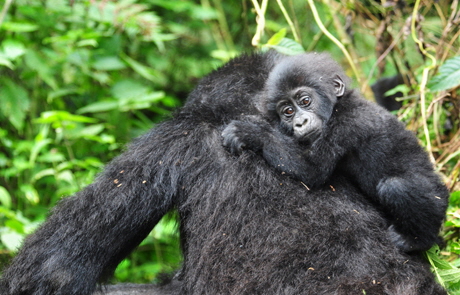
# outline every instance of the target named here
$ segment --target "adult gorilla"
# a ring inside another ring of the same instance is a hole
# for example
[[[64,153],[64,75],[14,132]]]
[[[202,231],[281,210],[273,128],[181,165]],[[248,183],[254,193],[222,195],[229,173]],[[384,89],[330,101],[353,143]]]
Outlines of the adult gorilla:
[[[178,208],[184,260],[177,294],[360,294],[447,294],[435,282],[426,264],[417,257],[401,253],[391,242],[385,220],[351,183],[339,176],[331,176],[331,181],[315,190],[309,191],[299,182],[278,173],[260,156],[249,151],[238,157],[231,156],[222,145],[221,134],[226,124],[248,114],[259,114],[253,98],[262,90],[271,68],[284,57],[274,53],[239,57],[205,78],[191,94],[187,103],[173,118],[159,125],[132,143],[126,152],[112,161],[92,184],[74,196],[64,199],[40,228],[28,238],[9,268],[5,270],[0,291],[4,294],[90,294],[96,289],[96,282],[107,278],[121,260],[141,242],[164,214],[172,208]]]

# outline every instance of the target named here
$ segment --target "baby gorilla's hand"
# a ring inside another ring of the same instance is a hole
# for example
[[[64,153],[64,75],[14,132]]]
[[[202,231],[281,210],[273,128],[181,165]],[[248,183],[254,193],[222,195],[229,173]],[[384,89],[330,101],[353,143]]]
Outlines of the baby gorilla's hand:
[[[388,229],[389,238],[393,243],[396,247],[404,252],[409,252],[413,251],[413,248],[409,242],[395,229],[394,225],[391,225]]]
[[[227,148],[232,154],[236,155],[240,155],[244,149],[251,150],[256,152],[262,150],[263,146],[263,142],[262,138],[264,138],[266,131],[261,125],[254,122],[234,120],[228,124],[225,128],[222,133],[223,141],[223,146]]]

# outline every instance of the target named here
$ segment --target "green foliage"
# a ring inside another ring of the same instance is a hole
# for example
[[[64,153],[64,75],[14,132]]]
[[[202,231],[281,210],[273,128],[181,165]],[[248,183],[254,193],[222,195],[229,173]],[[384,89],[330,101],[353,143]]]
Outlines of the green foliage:
[[[447,219],[445,223],[445,231],[448,242],[446,248],[441,251],[437,245],[431,248],[426,254],[428,261],[432,264],[432,269],[440,283],[449,290],[451,294],[460,294],[460,242],[458,233],[460,232],[460,213],[459,209],[460,205],[460,191],[457,191],[452,193],[450,198],[450,202],[447,214]]]
[[[4,8],[7,15],[0,22],[0,147],[0,252],[4,255],[13,252],[20,244],[24,236],[34,230],[45,218],[49,208],[62,198],[73,194],[91,182],[104,164],[122,151],[123,144],[150,128],[177,107],[198,78],[211,70],[215,61],[211,56],[213,48],[208,27],[201,21],[217,18],[217,12],[211,8],[205,8],[190,1],[178,1],[185,5],[181,11],[165,2],[149,1],[143,4],[133,0],[117,1],[58,1],[19,0]],[[134,253],[125,269],[129,277],[143,282],[153,279],[158,272],[171,271],[171,265],[177,265],[181,258],[176,234],[156,229],[163,238],[146,240],[140,249],[146,249],[140,260]],[[149,268],[148,276],[134,276],[140,266]],[[168,21],[164,23],[155,11],[161,11]],[[144,261],[150,261],[154,267],[146,267]],[[176,249],[168,252],[161,250],[169,247]],[[170,42],[170,48],[166,49],[166,42]],[[154,243],[156,247],[146,247]],[[7,260],[2,256],[0,262]]]
[[[430,82],[431,85],[429,90],[436,91],[446,90],[460,86],[460,56],[456,56],[446,61],[439,69],[439,74],[433,78]]]

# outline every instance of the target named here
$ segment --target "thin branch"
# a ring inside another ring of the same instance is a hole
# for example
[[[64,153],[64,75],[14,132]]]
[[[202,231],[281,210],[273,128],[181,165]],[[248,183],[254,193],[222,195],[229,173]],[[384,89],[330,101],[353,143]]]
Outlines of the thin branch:
[[[260,6],[257,0],[252,0],[252,2],[256,11],[257,15],[256,21],[257,23],[257,27],[256,32],[251,42],[253,46],[258,46],[265,27],[265,13],[267,8],[268,0],[264,0],[262,1],[262,5]]]
[[[345,56],[348,61],[357,80],[360,85],[361,83],[360,79],[361,80],[356,67],[351,56],[348,51],[343,44],[328,31],[322,22],[319,16],[318,12],[314,3],[313,0],[306,0],[309,4],[313,14],[315,21],[319,27],[322,32],[335,44],[339,47]]]
[[[416,0],[413,11],[412,15],[411,24],[411,36],[414,41],[418,46],[421,53],[432,61],[431,65],[424,67],[422,74],[422,80],[420,84],[420,96],[421,110],[422,120],[426,143],[426,145],[431,161],[435,163],[434,157],[432,153],[432,149],[430,137],[427,122],[426,97],[426,86],[428,82],[429,72],[436,67],[436,61],[435,57],[428,53],[424,46],[422,41],[417,37],[416,32],[416,28],[415,24],[417,19],[418,11],[420,4],[420,0]]]
[[[277,2],[281,10],[293,33],[295,41],[300,44],[301,42],[297,31],[290,17],[281,0],[277,0]]]
[[[2,10],[0,14],[0,27],[1,25],[2,24],[5,17],[13,1],[14,0],[6,0]]]

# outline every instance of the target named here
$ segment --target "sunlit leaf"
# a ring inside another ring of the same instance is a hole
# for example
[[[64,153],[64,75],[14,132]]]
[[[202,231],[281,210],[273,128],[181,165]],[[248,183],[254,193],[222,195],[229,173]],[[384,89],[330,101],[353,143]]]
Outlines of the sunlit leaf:
[[[460,55],[455,57],[447,60],[439,69],[439,74],[434,77],[430,81],[428,86],[432,91],[436,91],[447,90],[456,87],[460,85]]]
[[[7,190],[2,186],[0,186],[0,204],[2,204],[2,206],[7,208],[11,208],[11,196]]]
[[[18,32],[16,33],[25,32],[30,32],[35,31],[39,28],[38,25],[30,23],[10,22],[4,22],[1,26],[1,28],[11,32]]]
[[[22,130],[25,122],[26,113],[29,108],[29,99],[27,91],[22,87],[18,85],[9,78],[0,78],[0,112],[2,112],[4,116],[8,118],[12,125],[18,130]]]
[[[100,101],[88,105],[79,109],[77,112],[78,114],[91,113],[103,112],[118,109],[119,103],[116,101]]]
[[[286,29],[284,28],[275,34],[268,40],[267,45],[273,46],[277,45],[285,38],[286,34]]]
[[[460,281],[460,269],[452,269],[444,270],[445,269],[437,271],[439,274],[443,280],[443,281],[448,282],[455,282]]]
[[[155,81],[157,75],[155,74],[155,70],[141,64],[130,57],[122,53],[121,57],[130,67],[140,75],[146,79],[150,80],[151,81]]]
[[[93,118],[83,116],[79,115],[75,115],[65,111],[49,111],[47,112],[42,112],[40,118],[34,120],[38,123],[50,123],[66,121],[74,122],[89,123],[93,123],[97,122],[97,120]]]
[[[23,236],[21,234],[14,232],[10,231],[12,232],[7,232],[1,233],[1,239],[2,243],[8,250],[12,251],[16,251],[19,247],[21,244],[23,240]]]
[[[121,61],[117,56],[106,56],[104,57],[99,57],[92,65],[95,70],[103,71],[120,70],[126,68],[126,64]]]
[[[302,45],[291,39],[286,38],[282,38],[282,40],[276,45],[271,45],[267,44],[266,47],[274,49],[279,52],[288,55],[294,55],[302,53],[306,52],[305,51],[305,50],[302,46]]]
[[[7,39],[2,42],[2,50],[5,57],[9,59],[13,60],[22,55],[26,52],[24,44],[16,40],[12,39]]]
[[[32,185],[28,184],[22,184],[20,187],[21,192],[25,194],[26,199],[32,204],[37,204],[39,201],[39,195],[37,191]]]
[[[4,56],[0,55],[0,65],[2,65],[7,67],[11,69],[14,69],[15,68],[13,63],[7,58]]]

